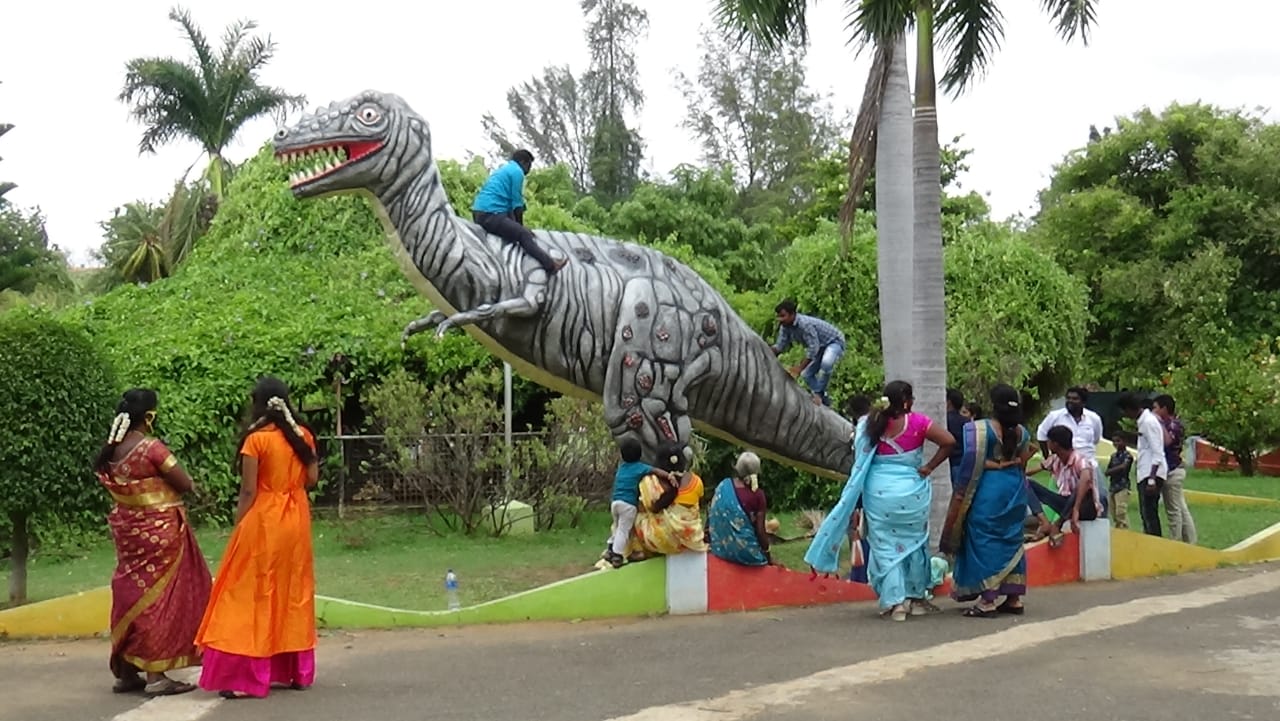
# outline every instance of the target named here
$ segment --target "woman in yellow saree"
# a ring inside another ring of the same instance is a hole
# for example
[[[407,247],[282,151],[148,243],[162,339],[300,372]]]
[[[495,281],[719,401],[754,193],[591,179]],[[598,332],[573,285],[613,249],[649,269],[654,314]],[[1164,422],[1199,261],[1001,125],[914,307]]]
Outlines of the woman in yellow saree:
[[[655,554],[670,555],[687,550],[706,551],[705,533],[698,503],[703,495],[701,478],[688,470],[684,446],[673,446],[665,450],[658,466],[676,478],[676,483],[669,483],[652,474],[646,475],[640,482],[640,506],[628,548],[628,554]]]

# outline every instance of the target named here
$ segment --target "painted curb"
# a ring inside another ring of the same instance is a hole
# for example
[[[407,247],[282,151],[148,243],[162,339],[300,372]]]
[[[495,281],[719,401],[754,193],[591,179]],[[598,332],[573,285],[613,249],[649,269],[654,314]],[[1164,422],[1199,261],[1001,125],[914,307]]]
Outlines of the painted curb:
[[[1201,505],[1233,506],[1280,507],[1280,500],[1256,497],[1191,490],[1184,490],[1184,497],[1190,502]]]
[[[1112,576],[1116,579],[1131,579],[1214,569],[1224,566],[1256,563],[1280,560],[1280,523],[1276,523],[1226,550],[1209,549],[1129,530],[1112,529]]]
[[[111,598],[110,587],[104,586],[90,590],[0,611],[0,638],[89,637],[105,634],[109,631]]]
[[[593,619],[661,614],[667,611],[665,563],[656,559],[615,570],[591,572],[506,597],[453,611],[413,611],[320,596],[315,597],[317,622],[323,627],[344,628],[397,628],[453,626],[537,621]]]

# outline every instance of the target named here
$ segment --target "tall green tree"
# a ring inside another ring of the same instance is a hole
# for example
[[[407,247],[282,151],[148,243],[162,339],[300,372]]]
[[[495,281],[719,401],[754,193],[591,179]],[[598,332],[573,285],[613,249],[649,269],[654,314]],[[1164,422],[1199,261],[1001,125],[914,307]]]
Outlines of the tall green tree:
[[[1257,115],[1196,103],[1172,104],[1161,110],[1144,109],[1117,120],[1115,129],[1071,153],[1058,165],[1048,188],[1042,191],[1032,236],[1089,290],[1094,321],[1086,348],[1090,378],[1123,387],[1149,384],[1180,360],[1177,353],[1212,327],[1248,344],[1260,337],[1280,337],[1280,268],[1275,261],[1280,244],[1280,181],[1273,170],[1280,162],[1280,124],[1267,123]]]
[[[69,290],[73,287],[68,274],[66,258],[56,247],[51,245],[45,226],[43,215],[38,209],[26,211],[7,203],[0,203],[0,292],[9,291],[21,294],[30,294],[41,286],[56,290]]]
[[[186,61],[170,57],[138,57],[127,62],[125,80],[118,99],[131,106],[131,116],[146,127],[139,143],[139,153],[151,153],[161,146],[177,140],[197,142],[209,158],[205,175],[215,198],[222,198],[227,167],[222,153],[246,122],[265,115],[282,115],[288,110],[301,108],[306,98],[260,83],[258,75],[274,56],[276,45],[269,39],[250,34],[258,26],[253,20],[241,20],[231,24],[224,31],[221,48],[216,51],[185,9],[175,8],[169,12],[169,19],[178,24],[191,47],[192,57]]]
[[[912,339],[911,376],[920,409],[937,420],[942,417],[946,376],[946,317],[943,281],[940,156],[936,101],[935,40],[940,41],[949,58],[941,81],[945,90],[959,95],[987,69],[1003,37],[1003,17],[995,0],[844,0],[849,9],[850,42],[864,48],[880,48],[876,59],[886,78],[904,33],[914,28],[916,35],[916,81],[912,130],[913,226],[911,239],[912,295],[910,334]],[[771,48],[790,40],[807,41],[807,0],[717,0],[717,18],[741,40],[751,39]],[[1097,0],[1041,0],[1041,5],[1065,38],[1085,40],[1095,18]],[[951,490],[946,472],[940,468],[933,478],[934,504],[931,514],[931,547],[935,548]],[[851,171],[866,167],[854,147],[851,151]],[[888,83],[868,83],[868,92],[883,92]],[[879,103],[863,104],[879,119]],[[906,252],[883,244],[879,252]]]
[[[647,11],[623,0],[581,0],[581,7],[587,21],[586,36],[591,63],[581,82],[582,91],[595,119],[590,146],[588,163],[592,179],[593,194],[607,205],[627,196],[639,180],[639,169],[643,154],[643,141],[638,131],[630,125],[628,114],[638,115],[644,103],[634,45],[648,31]]]
[[[803,184],[797,182],[813,158],[829,153],[840,141],[829,100],[807,86],[804,47],[793,43],[783,45],[775,55],[756,47],[734,47],[721,33],[705,28],[702,34],[702,57],[695,79],[679,71],[675,80],[690,109],[683,125],[692,132],[702,147],[704,163],[715,169],[730,169],[741,191],[742,210],[752,216],[779,209],[793,210],[810,199]]]
[[[575,77],[568,66],[549,66],[543,70],[543,74],[507,91],[507,107],[516,124],[514,134],[507,132],[490,113],[483,117],[484,130],[503,156],[508,157],[519,145],[528,148],[537,156],[539,162],[550,165],[563,164],[569,169],[578,192],[589,192],[591,188],[590,157],[595,128],[595,117],[584,93],[581,81]]]

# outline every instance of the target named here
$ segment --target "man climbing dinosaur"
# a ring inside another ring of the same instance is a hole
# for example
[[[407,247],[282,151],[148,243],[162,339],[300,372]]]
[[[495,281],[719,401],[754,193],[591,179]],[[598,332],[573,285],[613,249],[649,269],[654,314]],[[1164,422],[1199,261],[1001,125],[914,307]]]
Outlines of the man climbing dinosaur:
[[[523,251],[538,262],[550,274],[554,274],[568,262],[567,258],[556,261],[538,245],[532,232],[522,224],[525,205],[523,194],[524,181],[532,166],[535,157],[527,149],[519,149],[514,152],[509,160],[492,173],[478,192],[472,204],[473,221],[487,232],[520,246]]]
[[[829,406],[830,402],[826,390],[835,366],[844,354],[846,345],[845,337],[839,329],[824,320],[797,312],[797,303],[790,298],[780,302],[775,308],[776,318],[779,324],[779,333],[777,341],[772,347],[775,356],[784,352],[796,341],[806,348],[806,356],[800,364],[790,369],[791,376],[802,378],[814,397],[814,402]]]

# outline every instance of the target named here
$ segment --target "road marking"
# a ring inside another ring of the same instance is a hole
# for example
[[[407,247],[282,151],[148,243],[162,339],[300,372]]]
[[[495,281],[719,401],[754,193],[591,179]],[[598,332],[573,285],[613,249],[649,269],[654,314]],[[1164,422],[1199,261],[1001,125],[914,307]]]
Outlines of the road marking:
[[[211,711],[221,702],[220,698],[206,696],[196,692],[189,694],[153,698],[135,708],[116,715],[112,721],[196,721]]]
[[[135,708],[116,715],[111,721],[196,721],[214,709],[221,701],[220,697],[197,690],[186,694],[153,698]],[[185,669],[177,672],[170,672],[170,676],[176,680],[195,683],[199,676],[198,669]]]
[[[1093,607],[1075,615],[1022,625],[977,638],[946,643],[920,650],[888,655],[841,667],[832,668],[801,678],[733,691],[720,697],[647,708],[633,714],[611,718],[607,721],[741,721],[777,708],[799,706],[824,694],[848,690],[858,686],[902,679],[912,672],[990,658],[1040,646],[1050,641],[1095,633],[1157,617],[1209,606],[1227,601],[1280,589],[1280,572],[1266,572],[1217,586],[1184,593],[1140,598],[1114,605]]]

